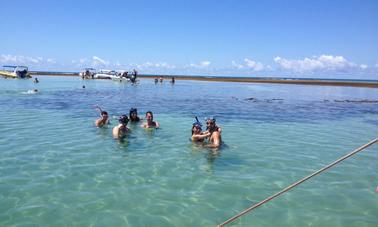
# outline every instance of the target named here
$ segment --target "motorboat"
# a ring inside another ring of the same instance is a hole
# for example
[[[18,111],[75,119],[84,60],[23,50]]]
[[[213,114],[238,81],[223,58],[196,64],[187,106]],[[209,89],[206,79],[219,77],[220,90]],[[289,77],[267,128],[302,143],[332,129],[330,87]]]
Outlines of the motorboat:
[[[94,79],[94,75],[96,74],[96,70],[93,68],[85,68],[84,70],[79,73],[79,76],[83,79]]]
[[[5,65],[4,67],[3,65],[3,70],[0,70],[0,76],[2,76],[6,78],[23,78],[21,79],[31,78],[31,76],[29,72],[28,71],[28,67],[24,66],[15,66]]]
[[[99,72],[94,75],[94,79],[115,79],[120,78],[117,73],[116,71],[112,70],[100,70]]]

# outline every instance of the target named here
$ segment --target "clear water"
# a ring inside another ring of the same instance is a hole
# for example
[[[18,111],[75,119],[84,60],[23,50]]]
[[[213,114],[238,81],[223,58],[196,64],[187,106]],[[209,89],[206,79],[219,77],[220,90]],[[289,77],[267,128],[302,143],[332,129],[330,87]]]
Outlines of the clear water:
[[[360,88],[184,81],[177,81],[174,86],[167,83],[155,85],[151,79],[142,80],[140,85],[132,86],[111,81],[84,81],[71,77],[40,77],[40,84],[33,84],[31,80],[0,80],[0,226],[215,226],[237,213],[371,140],[378,136],[378,103],[361,103],[337,102],[333,100],[378,100],[378,89]],[[378,184],[378,143],[321,175],[316,177],[243,217],[230,226],[378,226],[378,193],[374,192]],[[137,107],[140,113],[152,110],[162,129],[155,131],[146,131],[136,125],[131,125],[133,132],[125,143],[119,143],[111,138],[111,127],[99,129],[92,124],[99,114],[92,107],[96,104],[102,106],[113,116],[127,113],[130,107]],[[195,115],[201,118],[215,115],[223,130],[222,135],[225,145],[217,153],[194,145],[189,142],[191,124]],[[40,90],[39,94],[23,94],[32,87]],[[255,97],[256,102],[245,99]]]

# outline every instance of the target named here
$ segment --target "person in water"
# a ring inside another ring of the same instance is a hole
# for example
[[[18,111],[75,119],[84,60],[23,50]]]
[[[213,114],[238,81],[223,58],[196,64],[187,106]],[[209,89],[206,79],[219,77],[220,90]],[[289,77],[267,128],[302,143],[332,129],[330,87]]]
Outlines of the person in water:
[[[216,124],[216,120],[213,116],[212,118],[206,118],[206,132],[210,132],[211,134],[215,131],[218,131],[220,134],[222,130],[221,127]]]
[[[119,119],[119,124],[113,128],[112,132],[114,140],[115,139],[122,139],[128,134],[130,130],[127,126],[129,120],[127,116],[128,115],[122,115]]]
[[[38,89],[32,89],[30,90],[29,90],[25,93],[28,94],[37,94],[39,92]]]
[[[110,124],[108,116],[108,113],[107,112],[102,110],[99,106],[96,106],[96,107],[100,112],[100,118],[95,121],[95,125],[98,127],[101,127],[105,125]]]
[[[129,117],[131,122],[139,122],[140,120],[140,119],[137,114],[137,109],[135,108],[131,108],[129,112]]]
[[[33,82],[35,83],[39,83],[39,82],[38,78],[35,78]]]
[[[204,139],[211,135],[208,132],[206,133],[202,132],[202,126],[200,122],[194,122],[192,128],[192,133],[191,140],[194,142],[204,142]]]
[[[153,113],[151,111],[147,111],[145,116],[146,120],[146,122],[141,125],[142,127],[147,128],[159,128],[159,123],[155,121],[153,121]]]
[[[216,125],[216,121],[215,118],[208,118],[206,121],[207,129],[204,134],[206,134],[207,135],[209,139],[208,141],[209,143],[205,146],[207,147],[214,148],[218,148],[222,144],[221,133],[221,129],[220,127]]]

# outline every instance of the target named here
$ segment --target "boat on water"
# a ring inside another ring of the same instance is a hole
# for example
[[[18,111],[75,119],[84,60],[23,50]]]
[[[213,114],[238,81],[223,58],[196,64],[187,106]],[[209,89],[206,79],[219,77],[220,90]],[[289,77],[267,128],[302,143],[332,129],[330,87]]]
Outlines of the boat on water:
[[[82,79],[94,79],[94,75],[96,74],[96,70],[93,68],[86,68],[80,72],[79,75]]]
[[[100,70],[99,72],[94,75],[94,79],[112,79],[116,77],[117,75],[117,73],[113,70]]]
[[[23,79],[32,78],[29,72],[28,71],[28,67],[26,66],[15,66],[5,65],[1,71],[0,69],[0,76],[2,76],[6,78],[21,78]]]
[[[94,75],[94,79],[110,79],[116,81],[121,81],[119,82],[125,81],[129,81],[129,78],[123,77],[122,74],[119,73],[113,70],[100,70],[99,72]]]

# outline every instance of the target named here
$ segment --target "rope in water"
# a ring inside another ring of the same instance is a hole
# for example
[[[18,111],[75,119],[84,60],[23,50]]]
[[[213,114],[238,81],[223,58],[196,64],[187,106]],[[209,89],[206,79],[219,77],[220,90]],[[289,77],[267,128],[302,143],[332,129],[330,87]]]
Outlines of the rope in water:
[[[234,221],[245,214],[262,205],[284,193],[309,179],[318,174],[332,167],[342,161],[359,152],[370,146],[378,141],[378,136],[377,138],[369,142],[362,146],[347,154],[330,164],[315,172],[311,174],[296,182],[277,193],[267,198],[252,206],[248,208],[236,215],[222,223],[217,226],[221,227],[230,223]]]

